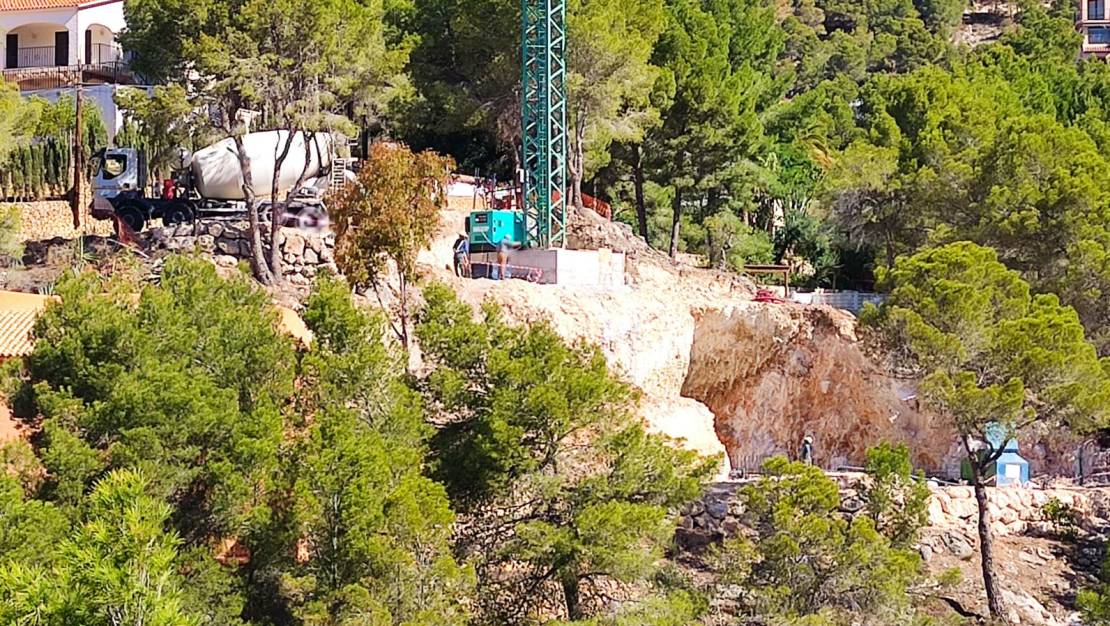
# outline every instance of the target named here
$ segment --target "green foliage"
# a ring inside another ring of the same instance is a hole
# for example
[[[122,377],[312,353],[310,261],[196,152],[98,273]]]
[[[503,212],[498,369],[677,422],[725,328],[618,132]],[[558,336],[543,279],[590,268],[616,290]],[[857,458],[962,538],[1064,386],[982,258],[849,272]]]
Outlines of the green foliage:
[[[166,503],[150,495],[150,485],[140,472],[117,470],[104,477],[90,493],[82,512],[82,520],[67,532],[69,536],[46,549],[54,558],[53,563],[43,564],[8,553],[0,569],[0,615],[5,623],[56,625],[78,623],[96,626],[149,624],[153,626],[190,626],[200,623],[184,610],[182,580],[175,564],[180,538],[163,530],[172,510]],[[57,530],[55,523],[42,530]]]
[[[293,619],[299,624],[351,624],[370,616],[387,624],[467,624],[474,577],[471,567],[454,559],[451,540],[455,518],[444,487],[426,476],[428,429],[419,395],[406,385],[402,356],[384,338],[384,318],[357,308],[344,281],[322,280],[309,297],[304,317],[314,336],[298,360],[265,294],[242,276],[223,280],[206,261],[172,256],[165,264],[159,284],[136,289],[123,277],[107,282],[91,274],[70,275],[58,284],[59,302],[50,305],[35,326],[37,349],[24,363],[14,392],[26,410],[42,415],[43,429],[32,456],[26,447],[8,446],[0,457],[8,465],[0,489],[0,512],[8,522],[0,534],[0,576],[7,576],[0,611],[82,611],[53,623],[97,623],[101,604],[123,612],[143,611],[150,623],[231,625]],[[215,546],[233,563],[244,549],[249,556],[239,569],[220,563]],[[131,571],[145,567],[149,578]]]
[[[569,165],[572,187],[608,163],[610,144],[615,141],[637,142],[642,141],[645,130],[658,122],[658,112],[650,106],[649,97],[657,77],[657,69],[649,63],[654,45],[664,25],[663,0],[632,0],[620,4],[595,0],[571,0],[567,7],[568,48],[567,53],[568,75],[569,123],[572,130]]]
[[[743,1],[711,2],[684,0],[669,3],[667,25],[658,42],[652,61],[664,71],[656,90],[655,100],[665,111],[661,125],[649,134],[645,149],[653,158],[654,179],[673,188],[670,252],[673,257],[679,250],[683,212],[688,205],[705,203],[705,215],[699,216],[698,222],[720,210],[722,198],[734,191],[741,180],[742,170],[735,165],[739,160],[754,157],[765,138],[757,115],[762,104],[775,98],[780,85],[757,69],[774,61],[782,47],[782,35],[774,26],[774,11],[760,3]]]
[[[704,602],[685,591],[677,591],[664,595],[654,596],[640,602],[630,609],[619,611],[615,615],[568,622],[553,622],[550,626],[686,626],[694,623],[705,611]]]
[[[1010,435],[1030,418],[1061,421],[1081,431],[1105,423],[1110,409],[1110,380],[1092,345],[1087,342],[1076,312],[1051,295],[1031,295],[1029,286],[1017,273],[1000,264],[995,251],[964,242],[924,251],[912,257],[899,259],[892,272],[880,274],[892,293],[880,312],[863,320],[888,332],[893,346],[906,349],[905,355],[925,376],[924,390],[929,401],[950,416],[961,433],[989,442],[987,427],[995,423]]]
[[[0,86],[0,162],[6,160],[11,152],[18,147],[27,144],[33,135],[37,119],[35,108],[21,98],[19,89],[15,84],[4,81]]]
[[[1048,500],[1041,508],[1042,517],[1050,524],[1057,535],[1073,541],[1078,537],[1080,517],[1073,507],[1054,497]]]
[[[783,227],[776,233],[774,245],[776,258],[791,267],[799,281],[815,284],[820,284],[828,278],[839,263],[839,256],[833,245],[831,233],[825,225],[808,212],[799,210],[786,213]]]
[[[1082,614],[1085,623],[1095,626],[1105,626],[1110,623],[1110,561],[1104,560],[1099,576],[1099,583],[1092,587],[1079,590],[1076,599],[1076,604]]]
[[[771,264],[774,259],[774,245],[768,236],[763,232],[744,224],[741,219],[731,212],[723,212],[705,220],[707,234],[710,264],[715,267],[731,269],[740,272],[746,264]]]
[[[965,241],[899,258],[892,270],[879,274],[891,294],[881,308],[865,311],[863,323],[877,328],[904,363],[923,376],[921,390],[925,401],[953,424],[965,448],[979,502],[986,502],[982,491],[987,469],[1004,454],[1005,446],[993,447],[992,442],[1010,440],[1024,427],[1036,422],[1069,426],[1078,433],[1104,426],[1110,414],[1110,371],[1087,340],[1076,310],[1062,306],[1055,295],[1032,295],[1029,286],[1016,271],[1005,268],[995,251]],[[999,589],[991,576],[991,558],[984,558],[982,567],[991,613],[995,618],[1002,614]],[[979,540],[985,554],[990,554],[989,510],[980,507]],[[984,442],[986,451],[973,452],[972,441]]]
[[[866,503],[868,515],[872,518],[878,531],[888,538],[895,547],[908,548],[916,541],[918,530],[928,523],[927,509],[930,495],[923,472],[913,473],[908,447],[904,444],[893,445],[885,442],[867,451],[866,469],[870,480],[861,491],[861,495]]]
[[[116,146],[138,148],[144,151],[150,180],[159,180],[168,176],[174,168],[178,166],[178,150],[190,147],[190,140],[198,133],[197,120],[184,88],[179,85],[160,85],[154,87],[152,96],[144,90],[128,88],[117,90],[114,99],[124,116],[123,126],[117,134],[115,140]]]
[[[256,499],[256,488],[270,479],[276,468],[282,421],[278,406],[292,388],[291,345],[277,330],[277,317],[262,294],[244,280],[219,281],[209,263],[176,258],[166,263],[161,286],[146,288],[135,302],[125,284],[107,284],[89,274],[72,276],[57,287],[62,303],[50,306],[36,325],[37,349],[27,360],[28,388],[45,420],[47,442],[41,454],[52,477],[46,490],[71,503],[83,493],[82,485],[108,469],[119,467],[143,468],[162,496],[179,498],[187,493],[203,495],[195,517],[182,529],[187,536],[201,522],[205,533],[227,532],[264,513]]]
[[[296,615],[307,624],[349,624],[360,615],[374,615],[372,623],[427,625],[467,623],[466,601],[473,583],[473,573],[453,560],[450,541],[454,516],[443,487],[423,475],[425,427],[419,398],[403,384],[403,361],[383,340],[384,319],[355,308],[346,284],[336,280],[319,281],[307,304],[305,320],[313,334],[313,349],[303,360],[306,384],[303,409],[316,416],[296,454],[294,527],[308,554],[283,578],[283,593],[290,598]]]
[[[349,112],[354,111],[364,120],[378,122],[383,108],[392,98],[407,92],[404,77],[399,75],[408,57],[409,42],[395,38],[386,22],[386,3],[364,3],[353,0],[326,0],[309,5],[288,0],[254,0],[183,2],[176,0],[138,0],[125,7],[128,29],[119,39],[125,48],[135,53],[134,69],[150,79],[185,83],[190,94],[208,102],[225,114],[220,126],[228,132],[240,107],[260,110],[265,103],[271,107],[267,122],[275,127],[311,131],[350,130]],[[170,112],[181,104],[172,99],[156,116]],[[269,181],[255,183],[268,186]]]
[[[446,189],[453,163],[452,159],[430,152],[414,153],[405,145],[375,144],[355,183],[337,199],[332,209],[336,235],[335,259],[337,264],[352,286],[359,289],[373,288],[380,301],[388,288],[400,304],[399,320],[392,328],[406,350],[408,346],[408,286],[417,279],[416,261],[420,251],[428,246],[439,225],[440,214],[447,202]],[[397,278],[395,286],[389,278],[391,262]]]
[[[0,197],[21,200],[39,200],[64,196],[73,183],[73,149],[76,111],[73,97],[63,95],[54,104],[37,97],[16,102],[17,108],[11,111],[10,141],[0,144]],[[91,155],[107,144],[107,130],[101,118],[98,107],[86,105],[82,110],[84,144],[82,154],[85,163],[90,168],[86,175],[91,175]],[[0,111],[7,105],[0,101]],[[0,127],[0,135],[6,132]],[[0,100],[7,97],[0,94]]]
[[[777,458],[767,461],[762,479],[742,491],[746,507],[743,521],[752,533],[726,541],[714,560],[723,584],[739,584],[743,592],[740,601],[746,613],[757,619],[773,623],[863,624],[922,623],[906,590],[919,579],[920,559],[912,550],[896,547],[878,530],[870,516],[859,515],[849,521],[838,514],[839,496],[836,483],[814,467]]]
[[[955,567],[944,570],[936,578],[938,584],[943,587],[950,588],[957,587],[963,582],[964,578],[962,569]]]
[[[19,206],[14,204],[6,205],[0,204],[0,263],[17,264],[22,261],[23,249],[23,242],[20,236],[21,222],[21,211]]]
[[[461,512],[469,517],[460,544],[478,560],[480,608],[490,621],[517,623],[539,609],[536,585],[561,590],[567,616],[573,620],[590,617],[580,598],[583,589],[606,580],[618,585],[646,584],[658,568],[663,550],[673,533],[677,508],[699,495],[701,482],[711,474],[717,461],[679,450],[661,436],[648,434],[633,413],[634,399],[630,389],[611,375],[596,347],[566,344],[545,324],[514,328],[501,321],[495,306],[487,305],[481,321],[443,285],[430,285],[425,291],[426,305],[415,328],[431,370],[422,385],[446,426],[433,443],[440,462],[437,475],[447,486]]]

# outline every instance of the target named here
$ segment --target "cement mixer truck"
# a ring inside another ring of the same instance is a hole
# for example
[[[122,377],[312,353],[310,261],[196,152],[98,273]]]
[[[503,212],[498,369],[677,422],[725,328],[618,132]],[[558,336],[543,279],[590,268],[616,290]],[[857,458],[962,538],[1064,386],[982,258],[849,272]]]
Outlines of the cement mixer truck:
[[[94,217],[101,219],[117,217],[135,232],[142,230],[149,221],[160,218],[165,226],[187,222],[197,217],[243,215],[247,209],[243,187],[243,180],[234,139],[227,138],[192,154],[182,153],[171,180],[161,188],[161,194],[150,194],[147,177],[146,156],[142,150],[131,148],[107,148],[95,155],[95,173],[92,183]],[[278,176],[278,195],[282,201],[304,172],[305,181],[285,212],[296,215],[308,212],[318,215],[323,213],[323,197],[329,186],[347,179],[346,160],[332,158],[332,138],[327,134],[307,135],[297,132]],[[276,156],[283,150],[290,135],[289,131],[280,130],[246,134],[242,140],[249,158],[253,188],[263,215],[272,208],[271,192],[276,170]]]

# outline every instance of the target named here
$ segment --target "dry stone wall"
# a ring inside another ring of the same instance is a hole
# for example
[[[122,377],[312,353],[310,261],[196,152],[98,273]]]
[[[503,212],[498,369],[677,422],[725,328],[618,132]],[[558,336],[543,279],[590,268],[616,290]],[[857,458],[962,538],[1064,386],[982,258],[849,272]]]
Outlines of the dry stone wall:
[[[992,522],[992,533],[997,536],[1015,535],[1030,531],[1046,530],[1042,511],[1045,504],[1054,499],[1075,511],[1081,519],[1103,516],[1109,494],[1102,488],[1093,489],[1071,488],[1042,488],[1016,487],[987,488],[988,504]],[[933,488],[928,510],[930,526],[944,529],[974,527],[977,522],[977,505],[972,486],[950,486]]]
[[[73,239],[83,235],[110,236],[113,232],[112,222],[88,219],[80,228],[74,228],[72,210],[68,201],[37,201],[24,203],[14,203],[20,214],[19,240],[24,241],[42,241],[56,238]],[[3,209],[10,205],[4,204]]]
[[[213,256],[217,264],[226,267],[235,266],[239,261],[249,259],[251,254],[249,221],[244,220],[199,220],[195,223],[153,228],[143,233],[149,246],[176,252],[198,251]],[[334,234],[327,231],[305,230],[293,228],[282,228],[278,234],[278,243],[282,253],[284,278],[291,284],[298,286],[308,286],[319,273],[339,274],[334,259]],[[268,257],[270,249],[266,246],[265,253]],[[268,231],[269,226],[264,224],[264,230]]]

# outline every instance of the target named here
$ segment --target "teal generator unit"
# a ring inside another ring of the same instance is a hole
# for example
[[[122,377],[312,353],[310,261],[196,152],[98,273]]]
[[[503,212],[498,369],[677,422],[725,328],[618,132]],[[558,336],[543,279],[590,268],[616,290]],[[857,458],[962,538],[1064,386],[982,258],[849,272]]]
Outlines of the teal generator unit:
[[[491,252],[495,251],[499,243],[507,238],[515,246],[523,245],[525,238],[524,218],[522,212],[507,210],[488,210],[472,212],[468,218],[469,232],[468,231],[471,252]]]

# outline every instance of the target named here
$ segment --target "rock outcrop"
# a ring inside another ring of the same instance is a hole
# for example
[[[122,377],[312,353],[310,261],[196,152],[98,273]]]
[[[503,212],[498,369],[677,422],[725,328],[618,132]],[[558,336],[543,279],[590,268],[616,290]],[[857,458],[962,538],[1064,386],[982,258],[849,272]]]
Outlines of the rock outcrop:
[[[1110,499],[1110,488],[1077,489],[1073,487],[1041,488],[988,488],[988,500],[993,519],[992,527],[996,567],[1010,624],[1057,626],[1077,624],[1073,603],[1069,599],[1075,588],[1094,584],[1103,559]],[[935,592],[964,611],[982,615],[986,613],[985,598],[981,580],[975,499],[969,486],[931,486],[928,527],[923,528],[915,547],[930,575],[940,577],[959,569],[959,581]],[[685,509],[676,536],[677,545],[687,553],[698,554],[710,546],[743,533],[744,482],[723,482],[712,486],[703,498]],[[1044,515],[1044,504],[1053,499],[1070,507],[1090,540],[1060,542],[1056,536],[1059,531]],[[830,473],[840,488],[839,514],[849,518],[867,511],[860,497],[861,481],[867,479],[860,473]]]
[[[688,372],[680,393],[703,403],[716,415],[717,433],[728,449],[734,468],[756,470],[765,458],[776,454],[795,455],[802,439],[808,435],[815,437],[816,462],[829,469],[861,465],[867,448],[883,441],[908,442],[918,465],[938,472],[956,455],[954,434],[914,408],[912,387],[901,388],[897,382],[875,367],[862,351],[855,330],[855,317],[827,307],[747,302],[697,312]]]
[[[628,255],[625,289],[562,288],[517,281],[458,280],[450,273],[450,249],[467,212],[463,208],[447,213],[438,241],[420,257],[430,274],[451,284],[463,299],[476,306],[486,298],[497,302],[510,320],[520,322],[546,320],[566,339],[583,339],[599,345],[617,372],[644,392],[642,414],[653,429],[684,440],[691,449],[716,454],[726,451],[734,466],[757,465],[768,455],[795,451],[805,433],[816,436],[821,464],[861,465],[866,448],[882,440],[909,441],[925,468],[940,468],[955,439],[899,398],[898,384],[868,362],[855,335],[853,316],[827,307],[753,302],[754,286],[743,276],[673,264],[667,258],[650,249],[627,228],[592,216],[573,215],[567,232],[570,246],[599,247],[609,244]]]

